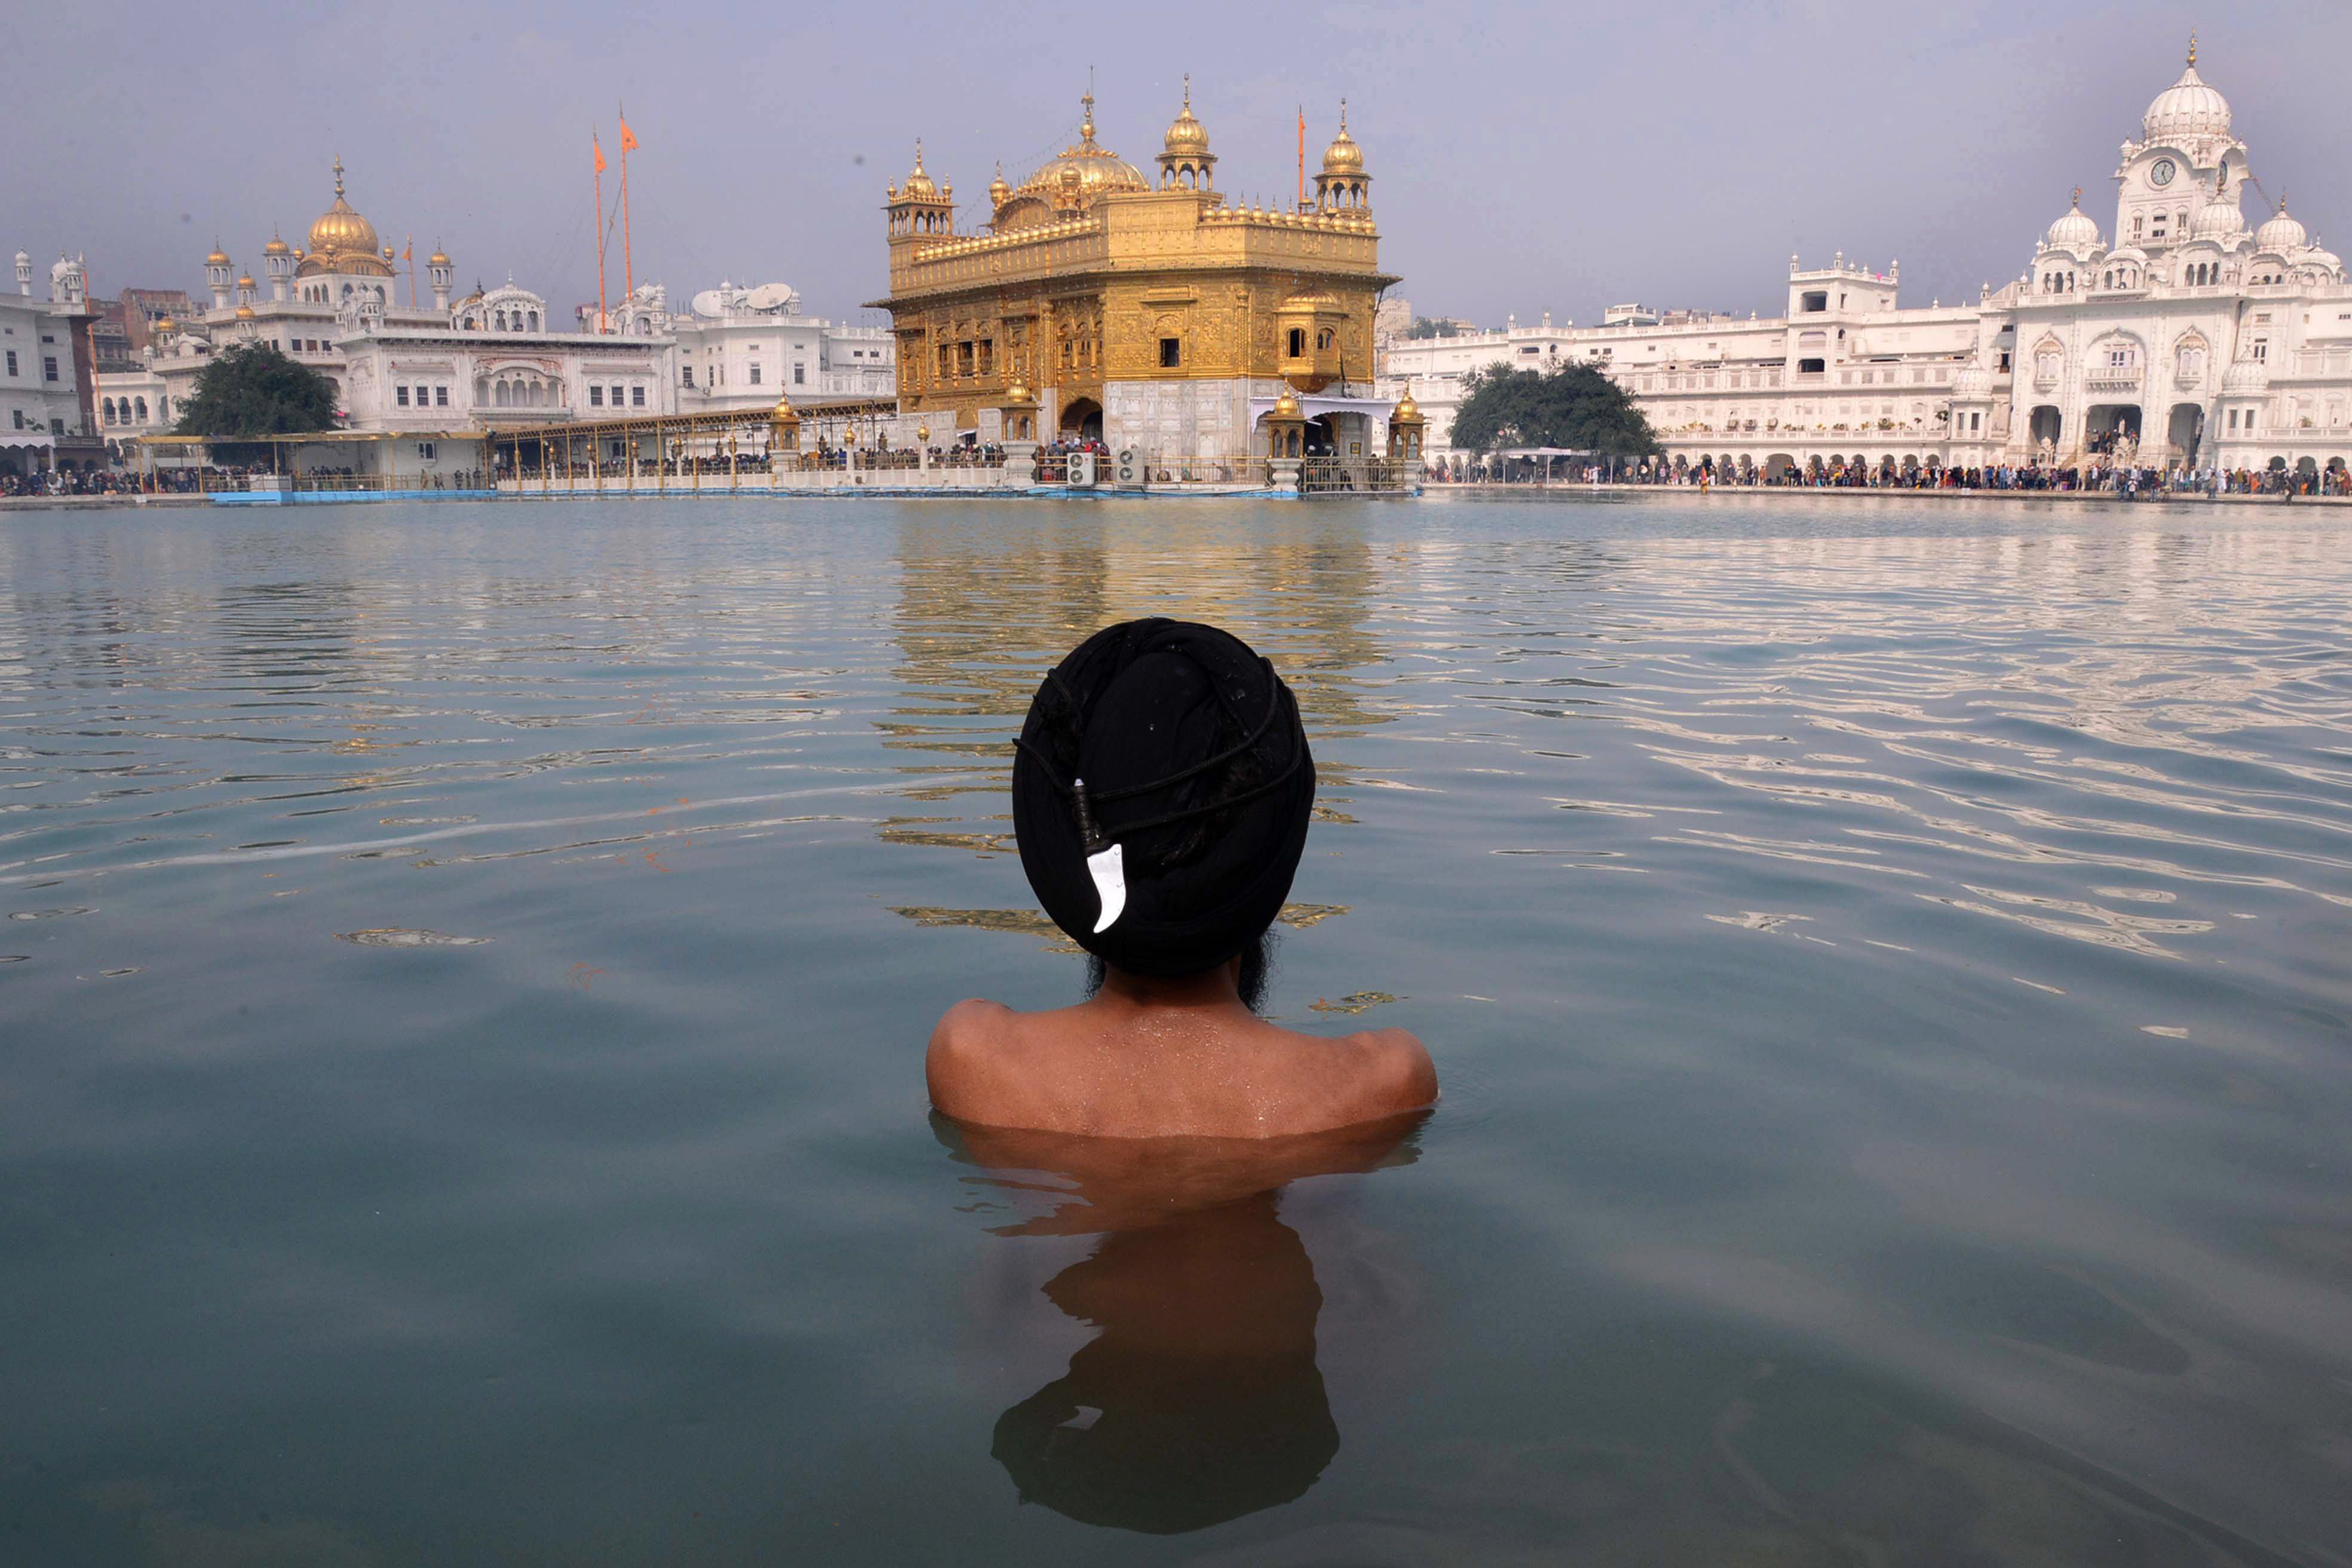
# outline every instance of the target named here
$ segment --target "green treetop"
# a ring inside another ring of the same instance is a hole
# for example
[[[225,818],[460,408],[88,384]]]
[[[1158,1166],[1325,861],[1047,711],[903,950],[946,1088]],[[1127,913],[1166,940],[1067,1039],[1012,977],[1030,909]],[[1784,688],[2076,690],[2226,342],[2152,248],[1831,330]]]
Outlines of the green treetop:
[[[339,423],[334,383],[321,372],[296,361],[268,344],[253,344],[225,350],[200,372],[194,392],[184,401],[174,433],[229,441],[264,439],[270,436],[331,430]]]
[[[1580,363],[1563,363],[1549,371],[1498,367],[1471,372],[1464,381],[1465,396],[1454,419],[1450,440],[1454,447],[1481,453],[1510,448],[1549,447],[1621,456],[1654,455],[1662,449],[1650,424],[1624,391],[1593,367]]]

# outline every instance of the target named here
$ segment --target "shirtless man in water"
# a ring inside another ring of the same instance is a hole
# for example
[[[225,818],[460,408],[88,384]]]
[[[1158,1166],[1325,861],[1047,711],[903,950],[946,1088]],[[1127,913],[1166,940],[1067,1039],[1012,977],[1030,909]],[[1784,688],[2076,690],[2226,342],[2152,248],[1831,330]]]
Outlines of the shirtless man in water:
[[[1372,1030],[1333,1040],[1279,1028],[1257,1017],[1269,929],[1287,894],[1306,838],[1316,776],[1294,697],[1268,664],[1226,632],[1192,623],[1153,620],[1115,625],[1087,640],[1042,685],[1020,738],[1013,776],[1014,818],[1024,868],[1048,915],[1100,962],[1097,993],[1077,1006],[1028,1015],[978,998],[950,1008],[930,1038],[926,1073],[934,1107],[962,1123],[1107,1137],[1268,1138],[1322,1132],[1430,1106],[1438,1096],[1434,1066],[1419,1040],[1401,1029]]]

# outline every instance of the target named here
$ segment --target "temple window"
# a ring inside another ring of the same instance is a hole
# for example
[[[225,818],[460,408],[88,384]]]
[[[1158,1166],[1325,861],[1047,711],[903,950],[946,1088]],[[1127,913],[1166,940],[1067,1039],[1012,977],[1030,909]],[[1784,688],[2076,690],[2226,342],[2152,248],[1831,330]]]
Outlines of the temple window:
[[[1290,329],[1287,335],[1287,355],[1291,358],[1304,358],[1306,353],[1306,337],[1305,329]]]
[[[1159,340],[1159,359],[1160,367],[1164,369],[1181,368],[1181,340],[1173,337],[1164,337]]]
[[[139,422],[145,423],[148,418],[148,411],[146,400],[142,397],[135,398],[136,416]]]

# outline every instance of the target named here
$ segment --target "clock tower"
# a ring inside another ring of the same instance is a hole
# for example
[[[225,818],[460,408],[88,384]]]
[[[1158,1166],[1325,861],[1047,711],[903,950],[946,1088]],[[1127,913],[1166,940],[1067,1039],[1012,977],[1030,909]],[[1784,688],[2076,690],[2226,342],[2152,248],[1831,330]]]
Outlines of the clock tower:
[[[2197,42],[2192,33],[2186,68],[2179,79],[2153,100],[2143,119],[2141,138],[2125,142],[2116,177],[2118,187],[2116,245],[2137,246],[2153,258],[2190,238],[2200,211],[2217,199],[2236,206],[2238,189],[2247,176],[2246,148],[2231,132],[2231,111],[2226,99],[2197,73]]]

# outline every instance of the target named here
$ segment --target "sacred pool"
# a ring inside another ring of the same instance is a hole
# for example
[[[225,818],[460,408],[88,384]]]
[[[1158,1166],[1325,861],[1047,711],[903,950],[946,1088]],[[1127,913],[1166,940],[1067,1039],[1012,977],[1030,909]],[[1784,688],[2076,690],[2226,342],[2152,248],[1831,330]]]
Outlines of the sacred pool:
[[[2066,1560],[2122,1564],[2336,1561],[2352,1533],[2352,525],[2315,510],[1679,494],[1565,499],[1050,504],[773,498],[21,513],[0,526],[0,1219],[13,1267],[0,1287],[0,1556],[16,1562],[769,1561],[993,1563]],[[1037,914],[1009,839],[1008,743],[1044,668],[1093,628],[1146,612],[1217,621],[1267,653],[1298,693],[1321,773],[1316,823],[1283,925],[1271,1011],[1301,1029],[1407,1026],[1434,1051],[1445,1099],[1380,1166],[1163,1225],[1089,1208],[1050,1167],[993,1165],[927,1113],[920,1063],[932,1020],[966,995],[1036,1007],[1076,998],[1082,965]]]

